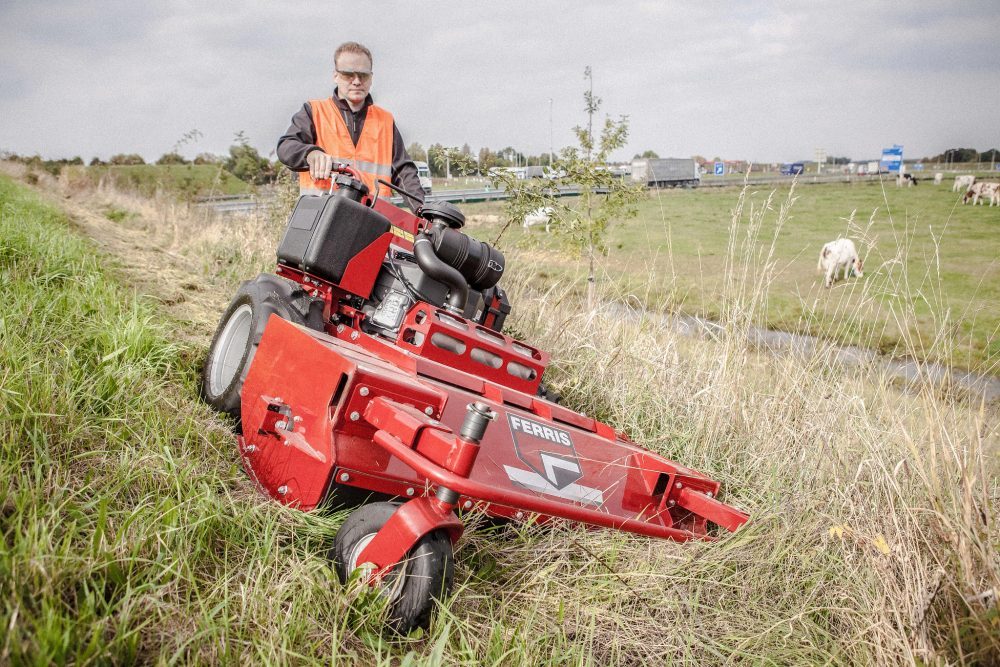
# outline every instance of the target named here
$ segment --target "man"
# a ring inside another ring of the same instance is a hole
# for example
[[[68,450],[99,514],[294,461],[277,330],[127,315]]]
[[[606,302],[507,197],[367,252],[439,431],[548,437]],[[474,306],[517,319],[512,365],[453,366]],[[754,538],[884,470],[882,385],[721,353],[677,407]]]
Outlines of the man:
[[[422,203],[423,194],[416,167],[407,152],[392,115],[381,107],[374,105],[370,93],[373,73],[371,53],[365,46],[354,42],[346,42],[337,48],[334,55],[334,81],[336,85],[331,98],[309,100],[292,118],[291,126],[279,140],[277,150],[278,159],[293,171],[299,172],[301,194],[316,194],[329,190],[331,171],[334,163],[343,162],[352,165],[373,195],[377,179],[384,179],[417,196],[406,200],[413,211]],[[379,196],[388,197],[393,193],[383,185]]]

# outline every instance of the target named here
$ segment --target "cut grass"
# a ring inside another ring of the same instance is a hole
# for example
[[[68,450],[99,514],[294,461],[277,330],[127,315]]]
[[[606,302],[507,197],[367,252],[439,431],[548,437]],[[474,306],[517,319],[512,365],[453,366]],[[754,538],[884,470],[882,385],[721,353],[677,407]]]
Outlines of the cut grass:
[[[526,340],[554,353],[547,379],[570,404],[627,431],[640,443],[722,480],[729,499],[752,512],[751,524],[716,543],[674,544],[611,531],[588,532],[577,527],[486,527],[474,517],[457,550],[456,592],[425,635],[389,640],[378,636],[378,600],[332,583],[323,552],[341,517],[289,511],[257,494],[237,471],[230,433],[193,398],[198,355],[172,342],[170,323],[119,285],[103,259],[68,233],[61,215],[0,180],[0,269],[6,309],[0,327],[0,475],[12,482],[0,491],[0,626],[9,630],[0,648],[0,662],[91,662],[455,664],[835,664],[990,663],[998,654],[998,471],[997,417],[993,409],[955,401],[929,388],[915,395],[899,394],[870,368],[847,376],[823,358],[761,358],[747,348],[741,331],[761,317],[770,271],[753,284],[724,279],[720,308],[729,332],[716,341],[688,340],[647,321],[624,321],[610,313],[583,313],[567,289],[540,290],[532,276],[545,268],[522,254],[511,258],[516,271],[504,280],[515,307],[509,324]],[[251,277],[271,253],[281,226],[272,221],[243,221],[185,218],[183,209],[163,212],[201,281],[216,289],[231,282],[238,265]],[[732,277],[747,275],[769,244],[740,231],[764,226],[746,209],[732,219],[725,266]],[[151,221],[126,219],[121,224],[145,230]]]
[[[113,206],[108,206],[105,212],[105,217],[114,222],[121,222],[133,215],[130,211]]]

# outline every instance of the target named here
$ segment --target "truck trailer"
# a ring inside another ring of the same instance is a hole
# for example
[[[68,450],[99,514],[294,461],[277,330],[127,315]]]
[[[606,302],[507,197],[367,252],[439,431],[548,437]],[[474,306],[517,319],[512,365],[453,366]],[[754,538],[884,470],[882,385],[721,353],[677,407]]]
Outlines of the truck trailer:
[[[697,187],[700,183],[700,174],[699,167],[695,160],[688,158],[644,158],[633,160],[631,164],[631,178],[634,182],[643,183],[649,187]]]
[[[432,191],[432,181],[428,163],[421,161],[414,161],[414,165],[416,166],[421,187],[425,194],[430,194]]]

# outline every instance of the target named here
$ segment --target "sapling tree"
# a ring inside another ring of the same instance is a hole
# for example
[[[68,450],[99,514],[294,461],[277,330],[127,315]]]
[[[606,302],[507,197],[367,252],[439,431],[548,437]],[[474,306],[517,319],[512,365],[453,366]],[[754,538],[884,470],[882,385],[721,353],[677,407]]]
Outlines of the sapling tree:
[[[235,144],[229,147],[230,156],[224,161],[224,168],[238,178],[253,185],[260,185],[273,182],[276,171],[274,167],[267,158],[262,157],[250,143],[249,139],[242,130],[235,134]]]
[[[506,223],[496,242],[511,224],[520,224],[528,214],[543,208],[549,213],[549,228],[564,249],[587,261],[588,271],[587,300],[589,309],[596,307],[596,273],[598,256],[607,254],[606,236],[612,223],[625,221],[637,215],[637,204],[644,192],[643,188],[629,183],[607,165],[612,152],[623,147],[628,139],[628,116],[622,116],[616,121],[607,116],[596,134],[593,119],[599,110],[602,100],[593,94],[592,73],[589,65],[584,71],[588,86],[584,94],[587,125],[573,127],[579,146],[564,148],[549,170],[549,177],[544,179],[519,179],[513,173],[497,170],[491,171],[491,178],[510,193],[505,209]],[[561,188],[577,188],[580,196],[562,198],[557,196]]]
[[[446,147],[439,144],[434,144],[428,150],[428,157],[430,166],[435,172],[450,179],[452,174],[467,175],[475,173],[477,167],[476,160],[467,144],[460,149],[456,147]]]

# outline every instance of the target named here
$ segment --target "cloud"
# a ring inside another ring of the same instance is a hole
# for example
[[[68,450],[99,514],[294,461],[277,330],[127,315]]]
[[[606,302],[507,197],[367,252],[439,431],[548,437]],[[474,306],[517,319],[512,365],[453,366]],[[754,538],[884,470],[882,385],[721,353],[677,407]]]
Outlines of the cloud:
[[[330,94],[332,49],[347,38],[364,42],[375,52],[375,99],[393,112],[408,142],[500,147],[512,145],[534,153],[548,151],[550,130],[556,147],[572,142],[571,127],[583,122],[583,66],[593,66],[595,93],[603,99],[602,113],[631,117],[631,141],[619,158],[650,148],[665,156],[698,154],[771,161],[808,158],[817,146],[832,154],[863,158],[876,155],[884,144],[903,143],[908,155],[931,154],[958,143],[985,148],[996,143],[993,117],[1000,102],[1000,56],[994,46],[1000,18],[988,2],[964,2],[960,12],[935,3],[877,4],[868,2],[733,5],[729,3],[505,3],[488,7],[475,3],[384,3],[374,7],[342,2],[127,3],[129,2],[5,2],[0,12],[0,148],[51,155],[138,153],[155,160],[185,132],[197,127],[205,137],[189,150],[225,152],[236,130],[243,130],[266,155],[304,99]]]

